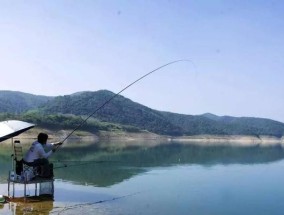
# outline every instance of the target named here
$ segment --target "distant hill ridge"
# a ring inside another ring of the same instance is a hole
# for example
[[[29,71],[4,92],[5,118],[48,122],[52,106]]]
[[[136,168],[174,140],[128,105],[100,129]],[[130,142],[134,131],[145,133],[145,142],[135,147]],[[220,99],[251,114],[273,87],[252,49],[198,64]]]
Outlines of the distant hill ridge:
[[[53,97],[37,95],[30,94],[16,91],[0,91],[0,114],[1,112],[14,113],[22,113],[31,109],[36,108],[42,105],[48,101],[53,99]]]
[[[131,126],[140,130],[145,130],[159,134],[172,135],[176,136],[183,135],[198,135],[202,134],[221,135],[269,135],[278,137],[282,137],[284,133],[284,124],[280,122],[268,119],[247,117],[218,116],[210,113],[206,113],[201,115],[189,115],[158,111],[132,101],[120,95],[119,95],[93,116],[101,122],[107,122],[120,125]],[[86,116],[90,114],[115,94],[107,90],[89,91],[79,92],[68,95],[51,97],[49,96],[42,96],[19,92],[11,91],[0,91],[0,113],[18,114],[23,115],[30,113],[36,113],[44,116],[60,114],[66,116]]]

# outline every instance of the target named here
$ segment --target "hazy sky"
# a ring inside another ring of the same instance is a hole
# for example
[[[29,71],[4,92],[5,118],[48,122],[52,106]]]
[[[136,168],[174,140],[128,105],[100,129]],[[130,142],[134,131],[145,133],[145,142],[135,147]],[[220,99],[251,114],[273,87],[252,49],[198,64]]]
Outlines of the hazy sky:
[[[193,62],[181,62],[160,70],[123,92],[123,96],[154,109],[194,115],[208,112],[220,115],[245,116],[269,118],[284,122],[284,87],[283,83],[284,77],[284,1],[254,0],[245,1],[239,0],[109,0],[47,0],[23,1],[0,0],[0,52],[1,90],[10,90],[42,95],[56,96],[70,94],[80,91],[92,91],[107,89],[116,93],[141,76],[162,65],[178,59],[189,59]]]

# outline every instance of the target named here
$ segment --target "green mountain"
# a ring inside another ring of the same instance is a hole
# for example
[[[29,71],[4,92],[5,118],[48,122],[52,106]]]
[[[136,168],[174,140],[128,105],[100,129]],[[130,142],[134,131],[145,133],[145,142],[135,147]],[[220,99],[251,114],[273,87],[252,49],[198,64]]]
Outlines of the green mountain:
[[[0,91],[0,113],[15,113],[19,114],[38,107],[42,105],[48,101],[53,99],[53,97],[43,96],[38,96],[31,94],[14,91]]]
[[[262,135],[267,135],[279,137],[282,137],[284,133],[284,123],[268,119],[261,118],[245,117],[218,116],[211,114],[206,114],[195,116],[164,112],[163,114],[170,122],[179,127],[183,128],[184,134],[191,135],[201,134],[222,135],[253,135],[257,136]]]
[[[219,116],[208,113],[201,115],[189,115],[166,112],[154,110],[130,100],[120,95],[118,95],[109,103],[101,109],[86,122],[88,122],[83,128],[94,131],[101,130],[124,129],[129,131],[146,130],[159,134],[174,135],[196,135],[201,134],[224,135],[269,135],[279,137],[283,136],[284,132],[284,124],[273,120],[260,118],[244,117]],[[0,119],[15,117],[15,113],[21,119],[34,122],[39,125],[47,125],[54,126],[59,125],[65,127],[73,128],[107,101],[116,94],[106,90],[101,90],[95,92],[85,91],[63,96],[52,97],[40,96],[18,92],[6,91],[0,91]],[[12,116],[6,114],[14,114]]]
[[[174,125],[169,121],[158,111],[153,110],[147,107],[134,102],[120,95],[116,97],[109,103],[93,116],[101,121],[106,122],[116,123],[124,125],[130,125],[138,128],[143,130],[147,130],[159,134],[180,135],[183,133],[181,127]],[[106,90],[102,90],[94,92],[87,92],[77,93],[70,95],[56,97],[52,100],[47,103],[40,109],[43,113],[48,114],[53,114],[58,113],[62,114],[85,115],[89,115],[97,109],[105,102],[116,94]]]

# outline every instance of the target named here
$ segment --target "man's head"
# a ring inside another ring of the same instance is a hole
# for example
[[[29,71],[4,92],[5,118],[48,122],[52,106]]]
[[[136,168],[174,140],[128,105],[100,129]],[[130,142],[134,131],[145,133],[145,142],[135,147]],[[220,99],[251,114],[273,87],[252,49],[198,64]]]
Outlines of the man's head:
[[[49,136],[45,133],[39,133],[38,136],[38,142],[42,144],[46,144],[48,137]]]

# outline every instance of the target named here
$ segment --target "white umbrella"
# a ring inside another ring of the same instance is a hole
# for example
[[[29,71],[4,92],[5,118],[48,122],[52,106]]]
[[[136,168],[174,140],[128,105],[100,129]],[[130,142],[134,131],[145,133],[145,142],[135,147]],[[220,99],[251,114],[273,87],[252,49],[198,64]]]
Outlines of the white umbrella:
[[[22,121],[16,120],[10,120],[6,121],[0,122],[0,142],[4,141],[5,140],[16,136],[34,127],[36,125]]]

